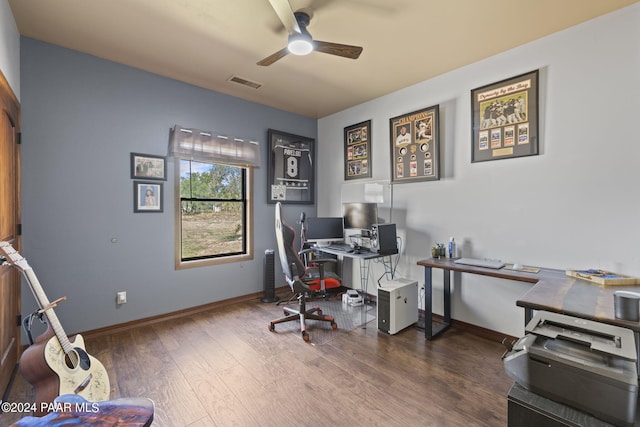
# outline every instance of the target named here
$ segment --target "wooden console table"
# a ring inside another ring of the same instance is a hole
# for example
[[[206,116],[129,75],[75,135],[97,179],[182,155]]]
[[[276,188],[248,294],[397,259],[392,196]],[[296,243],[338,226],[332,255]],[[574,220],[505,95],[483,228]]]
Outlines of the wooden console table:
[[[514,270],[486,268],[457,264],[451,259],[427,259],[416,262],[425,268],[425,338],[430,339],[446,329],[451,323],[451,272],[475,274],[531,283],[532,287],[521,298],[516,301],[516,305],[525,308],[524,319],[525,325],[532,319],[534,310],[543,310],[560,313],[628,328],[634,331],[636,346],[640,347],[640,323],[615,318],[613,292],[622,289],[640,293],[640,286],[601,286],[583,279],[567,276],[563,270],[546,269],[542,268],[537,274]],[[432,268],[444,269],[444,324],[434,324],[430,321],[432,317]]]

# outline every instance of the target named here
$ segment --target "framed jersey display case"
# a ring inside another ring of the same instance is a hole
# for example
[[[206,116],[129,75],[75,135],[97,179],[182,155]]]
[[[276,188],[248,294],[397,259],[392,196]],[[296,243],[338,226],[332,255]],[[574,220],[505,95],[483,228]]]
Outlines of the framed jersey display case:
[[[313,204],[315,191],[315,139],[269,129],[268,134],[269,147],[268,164],[268,203],[281,202],[287,204]]]

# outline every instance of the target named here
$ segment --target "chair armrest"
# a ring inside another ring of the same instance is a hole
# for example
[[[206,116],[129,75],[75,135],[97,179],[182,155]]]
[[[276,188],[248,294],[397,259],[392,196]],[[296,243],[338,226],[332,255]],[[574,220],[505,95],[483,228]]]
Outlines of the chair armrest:
[[[293,262],[291,265],[291,272],[293,276],[291,282],[289,283],[291,288],[294,293],[300,293],[311,292],[310,287],[301,280],[300,280],[296,265]]]
[[[311,293],[312,291],[310,287],[299,279],[297,279],[292,282],[291,286],[294,293],[298,294],[307,293]]]
[[[337,263],[337,260],[334,258],[315,258],[307,260],[309,261],[307,262],[311,264],[315,263],[316,264]],[[318,248],[305,248],[307,249],[303,249],[298,252],[299,255],[303,255],[312,252],[318,252]]]

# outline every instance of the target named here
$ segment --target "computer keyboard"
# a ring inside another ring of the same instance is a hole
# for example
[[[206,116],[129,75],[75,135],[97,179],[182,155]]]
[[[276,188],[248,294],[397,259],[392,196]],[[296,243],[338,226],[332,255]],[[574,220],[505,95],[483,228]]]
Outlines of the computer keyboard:
[[[470,258],[461,258],[454,261],[455,263],[480,267],[490,268],[495,269],[499,269],[505,266],[505,263],[498,260],[493,260]]]
[[[327,247],[327,249],[338,251],[342,251],[344,252],[348,251],[352,249],[351,245],[347,244],[332,244]]]

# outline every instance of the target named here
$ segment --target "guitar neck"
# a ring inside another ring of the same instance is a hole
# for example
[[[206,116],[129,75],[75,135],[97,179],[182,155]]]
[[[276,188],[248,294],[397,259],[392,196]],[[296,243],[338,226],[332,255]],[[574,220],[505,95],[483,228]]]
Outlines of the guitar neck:
[[[52,307],[49,307],[50,303],[32,268],[22,269],[23,274],[26,279],[35,298],[41,310],[47,308],[44,313],[60,344],[65,353],[69,353],[73,348],[73,347],[61,325]]]

